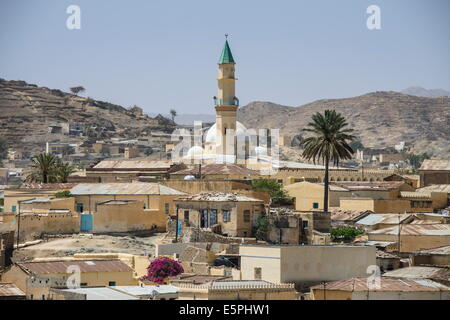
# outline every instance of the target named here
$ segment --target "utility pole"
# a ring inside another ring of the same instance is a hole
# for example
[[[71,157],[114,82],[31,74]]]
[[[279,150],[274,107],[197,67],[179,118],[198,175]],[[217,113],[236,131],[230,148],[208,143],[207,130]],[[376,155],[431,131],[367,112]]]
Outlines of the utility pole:
[[[18,203],[18,207],[17,220],[18,224],[17,229],[17,246],[16,244],[17,249],[19,248],[20,232],[20,205],[21,201],[19,199]]]
[[[176,213],[175,211],[176,217],[175,236],[175,242],[178,242],[178,220],[179,222],[178,217],[178,205],[176,205]]]

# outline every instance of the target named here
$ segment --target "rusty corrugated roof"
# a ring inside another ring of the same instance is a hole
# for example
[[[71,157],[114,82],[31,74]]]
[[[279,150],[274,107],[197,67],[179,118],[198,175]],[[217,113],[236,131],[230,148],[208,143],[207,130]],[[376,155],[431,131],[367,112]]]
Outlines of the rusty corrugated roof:
[[[218,175],[222,174],[224,175],[228,174],[249,175],[259,175],[259,172],[257,171],[242,167],[238,165],[232,164],[208,164],[201,167],[201,174],[204,175],[214,175],[214,174]],[[188,175],[199,174],[199,169],[197,165],[195,168],[189,169],[184,169],[171,174],[184,175]]]
[[[357,181],[359,182],[331,182],[331,184],[337,185],[343,188],[347,189],[351,191],[366,190],[376,190],[383,191],[394,190],[400,188],[406,182],[402,181],[390,181],[368,182],[361,182]]]
[[[97,169],[147,169],[164,168],[169,169],[173,164],[173,162],[169,160],[102,160],[92,168]]]
[[[71,194],[74,195],[185,195],[186,193],[177,190],[157,183],[137,183],[108,183],[86,184],[79,184],[75,187],[71,189]]]
[[[69,267],[74,265],[79,267],[81,272],[119,272],[132,271],[131,267],[126,264],[120,260],[116,259],[117,260],[83,260],[61,261],[42,262],[38,262],[18,263],[19,267],[28,272],[35,274],[65,273],[70,273],[68,270]]]
[[[176,201],[209,201],[226,202],[231,201],[236,202],[240,201],[244,202],[248,201],[249,202],[263,202],[262,200],[249,197],[243,194],[236,193],[232,192],[204,192],[196,194],[182,197],[176,199]]]
[[[401,225],[401,235],[429,235],[427,236],[435,235],[439,236],[444,235],[450,235],[450,224],[436,224],[426,225],[414,224],[416,225],[409,224]],[[369,234],[377,234],[394,235],[398,235],[399,231],[399,226],[395,226],[393,227],[385,228],[369,232]]]
[[[20,289],[15,285],[11,283],[0,283],[0,297],[4,297],[21,296],[25,296],[26,294]]]
[[[424,160],[419,170],[428,171],[450,171],[450,159],[428,159]]]
[[[389,277],[402,278],[425,279],[440,279],[450,281],[450,271],[446,268],[431,267],[421,266],[412,266],[410,267],[400,268],[395,270],[384,273],[383,276]]]
[[[450,288],[434,281],[423,279],[401,279],[386,277],[381,277],[380,282],[380,288],[369,288],[368,283],[371,283],[370,279],[366,278],[353,278],[329,282],[311,287],[311,289],[341,290],[344,291],[401,291],[417,292],[430,291],[438,291],[449,290]]]

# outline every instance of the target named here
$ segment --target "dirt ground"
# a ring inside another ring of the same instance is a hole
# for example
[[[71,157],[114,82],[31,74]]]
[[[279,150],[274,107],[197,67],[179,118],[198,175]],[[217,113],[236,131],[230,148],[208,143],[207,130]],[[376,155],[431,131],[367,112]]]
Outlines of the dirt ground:
[[[155,243],[161,241],[165,234],[155,234],[147,237],[127,236],[94,235],[90,234],[78,234],[68,237],[54,238],[40,243],[22,248],[14,251],[14,259],[16,262],[23,261],[29,261],[35,258],[46,257],[62,257],[71,256],[77,253],[116,253],[143,254],[145,249],[150,256],[154,254]]]

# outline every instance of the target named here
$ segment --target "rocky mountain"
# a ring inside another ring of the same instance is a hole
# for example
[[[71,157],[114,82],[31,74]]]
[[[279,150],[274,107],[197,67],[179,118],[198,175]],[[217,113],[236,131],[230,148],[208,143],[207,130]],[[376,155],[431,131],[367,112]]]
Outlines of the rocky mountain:
[[[438,98],[419,97],[391,91],[389,92],[375,92],[355,97],[342,99],[330,99],[320,100],[297,107],[283,106],[268,102],[253,102],[241,108],[238,113],[238,119],[249,128],[279,128],[282,134],[293,136],[299,134],[309,121],[314,113],[328,109],[334,109],[344,115],[347,119],[351,128],[355,129],[355,135],[360,138],[364,146],[376,148],[392,147],[401,141],[405,141],[410,147],[410,151],[416,153],[428,152],[435,157],[450,157],[450,99],[442,97]]]
[[[78,96],[58,90],[41,87],[21,81],[8,81],[0,78],[0,135],[6,139],[10,147],[18,147],[42,150],[42,146],[48,141],[75,142],[88,139],[94,140],[111,137],[121,137],[132,138],[154,131],[172,132],[174,128],[172,121],[164,117],[152,118],[143,114],[139,107],[129,110],[121,106],[88,98]],[[81,124],[86,133],[85,137],[71,137],[61,134],[49,134],[49,127],[53,125],[62,125],[67,124],[74,125]]]
[[[401,91],[401,93],[418,96],[432,98],[445,96],[450,97],[450,92],[442,89],[426,89],[422,87],[416,86],[412,86],[414,87],[409,87]]]

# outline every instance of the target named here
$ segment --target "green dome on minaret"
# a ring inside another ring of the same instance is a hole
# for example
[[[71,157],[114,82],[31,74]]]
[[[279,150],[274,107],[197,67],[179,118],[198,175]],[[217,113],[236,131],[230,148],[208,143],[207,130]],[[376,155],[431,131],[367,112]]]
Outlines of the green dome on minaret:
[[[227,39],[226,41],[223,49],[219,60],[219,64],[230,63],[235,63],[235,62],[232,55],[231,50],[229,46]]]

